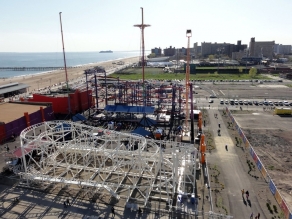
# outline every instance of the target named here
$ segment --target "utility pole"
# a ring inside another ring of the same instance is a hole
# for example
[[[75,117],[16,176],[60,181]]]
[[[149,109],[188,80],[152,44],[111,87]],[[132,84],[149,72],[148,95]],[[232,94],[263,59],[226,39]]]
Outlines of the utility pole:
[[[145,88],[145,76],[144,72],[145,62],[145,52],[144,35],[144,29],[145,27],[149,27],[151,25],[144,24],[143,9],[141,6],[142,14],[142,23],[140,24],[134,25],[134,27],[139,27],[141,30],[142,46],[141,44],[142,48],[142,55],[141,59],[142,67],[142,77],[143,95],[142,94],[143,101],[143,105],[146,106]]]
[[[59,12],[60,22],[61,31],[62,41],[63,53],[64,65],[66,80],[67,89],[68,99],[68,110],[70,120],[71,118],[71,112],[70,99],[69,88],[68,81],[68,77],[66,63],[66,58],[65,54],[64,41],[63,36],[62,21],[61,16],[62,12]]]

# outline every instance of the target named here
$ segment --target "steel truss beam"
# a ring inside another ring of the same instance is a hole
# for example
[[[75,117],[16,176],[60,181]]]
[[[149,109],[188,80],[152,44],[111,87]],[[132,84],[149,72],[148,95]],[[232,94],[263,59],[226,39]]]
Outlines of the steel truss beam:
[[[157,199],[165,200],[170,205],[176,193],[180,193],[185,194],[190,192],[190,185],[194,191],[195,181],[195,161],[197,156],[197,152],[193,145],[166,141],[157,141],[145,138],[139,135],[126,133],[117,132],[66,121],[51,121],[38,124],[25,129],[20,135],[23,167],[15,167],[15,173],[20,175],[28,184],[32,182],[51,183],[62,184],[68,186],[73,185],[77,185],[82,188],[87,188],[92,193],[103,193],[107,192],[117,199],[121,196],[128,201],[132,200],[143,201],[145,206],[150,198]],[[166,145],[166,149],[161,149],[162,144]],[[39,128],[43,131],[39,135]],[[135,189],[139,193],[134,193]]]

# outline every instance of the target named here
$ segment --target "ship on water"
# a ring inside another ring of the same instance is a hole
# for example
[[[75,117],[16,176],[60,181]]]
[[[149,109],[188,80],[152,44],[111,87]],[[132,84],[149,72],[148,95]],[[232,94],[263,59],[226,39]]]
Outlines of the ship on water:
[[[113,51],[109,50],[105,50],[107,51],[101,51],[98,53],[113,53]]]

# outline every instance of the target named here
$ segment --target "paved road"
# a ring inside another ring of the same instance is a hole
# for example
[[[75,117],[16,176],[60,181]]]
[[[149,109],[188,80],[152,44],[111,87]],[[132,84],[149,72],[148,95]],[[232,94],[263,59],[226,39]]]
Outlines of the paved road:
[[[210,120],[210,127],[213,132],[216,148],[216,152],[208,155],[208,160],[212,160],[212,163],[216,161],[216,164],[220,166],[223,173],[225,188],[227,192],[228,199],[230,211],[230,215],[234,216],[234,218],[249,218],[252,212],[255,214],[259,212],[262,215],[264,215],[262,210],[257,200],[256,194],[250,181],[247,172],[244,171],[239,159],[240,159],[236,153],[234,144],[226,126],[224,125],[223,120],[221,116],[219,111],[215,109],[209,109],[208,112]],[[249,191],[250,195],[251,206],[246,202],[244,203],[241,192],[242,189]],[[221,136],[217,136],[218,124],[219,122],[221,126]],[[217,113],[218,119],[214,117],[214,113]],[[228,146],[228,151],[225,150],[226,143]]]

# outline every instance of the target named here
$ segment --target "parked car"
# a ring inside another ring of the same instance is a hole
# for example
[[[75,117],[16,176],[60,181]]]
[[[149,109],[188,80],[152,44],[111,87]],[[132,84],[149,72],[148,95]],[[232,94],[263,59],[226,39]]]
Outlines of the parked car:
[[[287,101],[283,101],[283,102],[285,106],[289,106],[289,102]]]

